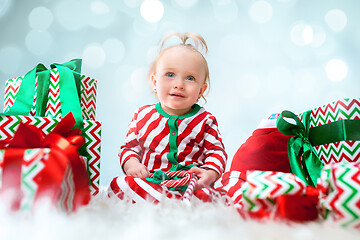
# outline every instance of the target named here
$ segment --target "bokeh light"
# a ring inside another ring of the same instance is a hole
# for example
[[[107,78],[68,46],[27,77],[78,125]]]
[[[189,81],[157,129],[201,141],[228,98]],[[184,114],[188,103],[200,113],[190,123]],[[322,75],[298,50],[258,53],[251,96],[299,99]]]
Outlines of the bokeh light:
[[[8,75],[13,75],[11,76],[16,77],[20,65],[22,64],[23,56],[22,52],[17,48],[13,47],[5,47],[0,50],[0,71]],[[6,80],[4,79],[3,79],[1,80]]]
[[[104,42],[103,47],[106,56],[106,60],[110,62],[111,63],[118,63],[124,58],[125,54],[125,47],[123,43],[123,42],[118,39],[114,38],[109,38]]]
[[[332,59],[326,64],[325,69],[326,74],[329,79],[330,80],[334,82],[339,82],[343,81],[346,77],[348,72],[348,68],[346,63],[343,60],[339,59]]]
[[[314,34],[313,30],[311,26],[305,26],[303,31],[302,34],[303,39],[305,43],[305,44],[309,44],[313,41],[314,35]]]
[[[325,20],[328,26],[335,32],[340,32],[346,27],[347,23],[347,17],[345,13],[342,10],[338,9],[334,9],[329,11],[328,11],[325,16]]]
[[[222,23],[230,23],[236,20],[238,16],[238,8],[237,3],[233,0],[222,0],[220,1],[216,0],[212,0],[212,2],[214,14],[217,20]]]
[[[310,46],[316,48],[321,47],[324,43],[326,39],[326,34],[322,27],[318,25],[314,25],[312,26],[313,34],[313,38],[310,44]]]
[[[49,51],[53,44],[53,38],[50,33],[46,32],[48,31],[31,30],[27,35],[25,39],[25,43],[28,50],[32,53],[38,55],[43,55],[47,53]]]
[[[292,41],[295,45],[300,46],[308,45],[312,43],[314,39],[314,31],[312,26],[304,24],[305,23],[295,23],[291,29],[290,32],[290,36]],[[320,43],[322,39],[316,40],[320,42],[316,43],[318,44]],[[319,38],[322,36],[318,36]]]
[[[160,1],[156,0],[143,0],[145,1],[141,4],[140,11],[141,15],[146,21],[154,23],[159,21],[162,19],[164,12],[164,7],[162,3]]]
[[[84,65],[86,65],[92,68],[99,68],[103,66],[105,62],[106,58],[105,52],[103,48],[100,45],[96,44],[91,44],[87,46],[86,46],[83,52],[82,57]]]
[[[30,12],[29,17],[29,24],[32,29],[37,30],[46,30],[51,26],[53,19],[53,15],[51,11],[47,8],[43,7],[36,7]]]
[[[273,9],[271,5],[271,4],[266,1],[256,1],[250,6],[249,11],[249,15],[252,20],[257,23],[265,23],[269,21],[272,18],[273,14]]]

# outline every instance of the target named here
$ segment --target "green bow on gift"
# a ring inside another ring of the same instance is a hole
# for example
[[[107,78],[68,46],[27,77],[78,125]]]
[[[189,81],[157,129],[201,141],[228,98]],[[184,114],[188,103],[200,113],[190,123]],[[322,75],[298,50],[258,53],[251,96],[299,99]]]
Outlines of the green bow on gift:
[[[277,121],[277,127],[280,132],[285,135],[294,137],[289,139],[288,144],[288,154],[290,163],[291,171],[308,185],[315,187],[317,180],[320,176],[321,171],[323,164],[314,150],[310,142],[309,137],[309,129],[310,117],[309,112],[305,112],[303,116],[304,125],[295,114],[289,111],[283,111],[279,117]],[[295,124],[288,122],[290,121],[294,122]],[[299,162],[301,157],[301,163]]]
[[[289,111],[283,111],[277,121],[277,129],[283,134],[289,136],[295,136],[288,141],[288,154],[290,163],[291,171],[308,185],[315,187],[318,179],[320,176],[323,165],[322,161],[321,161],[313,148],[315,146],[344,141],[356,141],[360,140],[360,120],[348,119],[344,119],[318,126],[310,128],[310,115],[311,111],[308,111],[303,114],[303,121],[302,123],[295,114]],[[293,120],[294,124],[289,122]],[[300,162],[300,157],[302,161]]]
[[[22,81],[14,103],[8,111],[3,115],[29,115],[32,108],[36,88],[36,101],[35,106],[36,112],[36,116],[44,117],[48,98],[50,75],[50,70],[46,68],[43,64],[39,64],[25,75]],[[51,64],[51,68],[57,68],[59,73],[59,90],[62,116],[68,115],[66,113],[72,112],[75,118],[76,122],[75,128],[83,129],[83,121],[80,100],[80,91],[81,65],[82,59],[75,59],[62,64]],[[35,88],[36,81],[38,86]]]

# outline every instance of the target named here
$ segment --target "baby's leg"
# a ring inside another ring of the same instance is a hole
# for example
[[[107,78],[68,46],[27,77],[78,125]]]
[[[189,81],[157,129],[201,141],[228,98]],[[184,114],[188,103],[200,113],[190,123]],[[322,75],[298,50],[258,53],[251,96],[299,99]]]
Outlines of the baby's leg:
[[[148,182],[144,179],[130,176],[124,176],[120,177],[117,177],[113,179],[110,185],[109,190],[110,194],[114,194],[121,199],[129,200],[133,202],[133,203],[146,201],[156,203],[160,202],[163,198],[177,198],[177,199],[181,198],[181,194],[175,191],[170,191],[163,187],[157,184]]]

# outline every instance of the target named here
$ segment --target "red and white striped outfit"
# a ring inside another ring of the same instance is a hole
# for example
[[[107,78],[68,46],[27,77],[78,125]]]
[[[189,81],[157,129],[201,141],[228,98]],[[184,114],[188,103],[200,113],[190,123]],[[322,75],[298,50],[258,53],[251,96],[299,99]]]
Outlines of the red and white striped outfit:
[[[224,171],[226,163],[227,157],[218,128],[217,122],[215,117],[197,104],[193,105],[193,110],[189,113],[181,116],[171,115],[167,114],[161,107],[160,103],[153,105],[147,105],[137,109],[129,126],[129,130],[125,140],[125,144],[121,146],[119,154],[121,167],[124,163],[131,158],[135,158],[147,167],[150,172],[154,172],[158,170],[167,171],[179,170],[188,165],[192,164],[201,168],[212,169],[221,175]],[[121,195],[118,191],[127,191],[124,186],[130,187],[132,191],[135,191],[129,182],[135,182],[130,177],[126,177],[127,182],[123,176],[114,179],[111,184],[111,188],[116,194]],[[143,181],[146,186],[140,187],[142,191],[152,185],[144,180]],[[139,183],[133,187],[139,189]],[[164,189],[158,189],[160,191]]]

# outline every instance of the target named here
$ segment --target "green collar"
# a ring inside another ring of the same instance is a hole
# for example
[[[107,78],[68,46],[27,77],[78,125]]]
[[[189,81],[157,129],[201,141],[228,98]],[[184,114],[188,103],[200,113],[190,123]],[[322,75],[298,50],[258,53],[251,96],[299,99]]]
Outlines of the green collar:
[[[179,119],[183,119],[191,117],[195,115],[199,111],[201,107],[197,104],[194,104],[192,107],[192,111],[186,114],[179,116],[175,115],[171,115],[167,113],[162,109],[161,104],[159,101],[155,106],[156,109],[158,113],[164,117],[169,118],[176,116]]]

